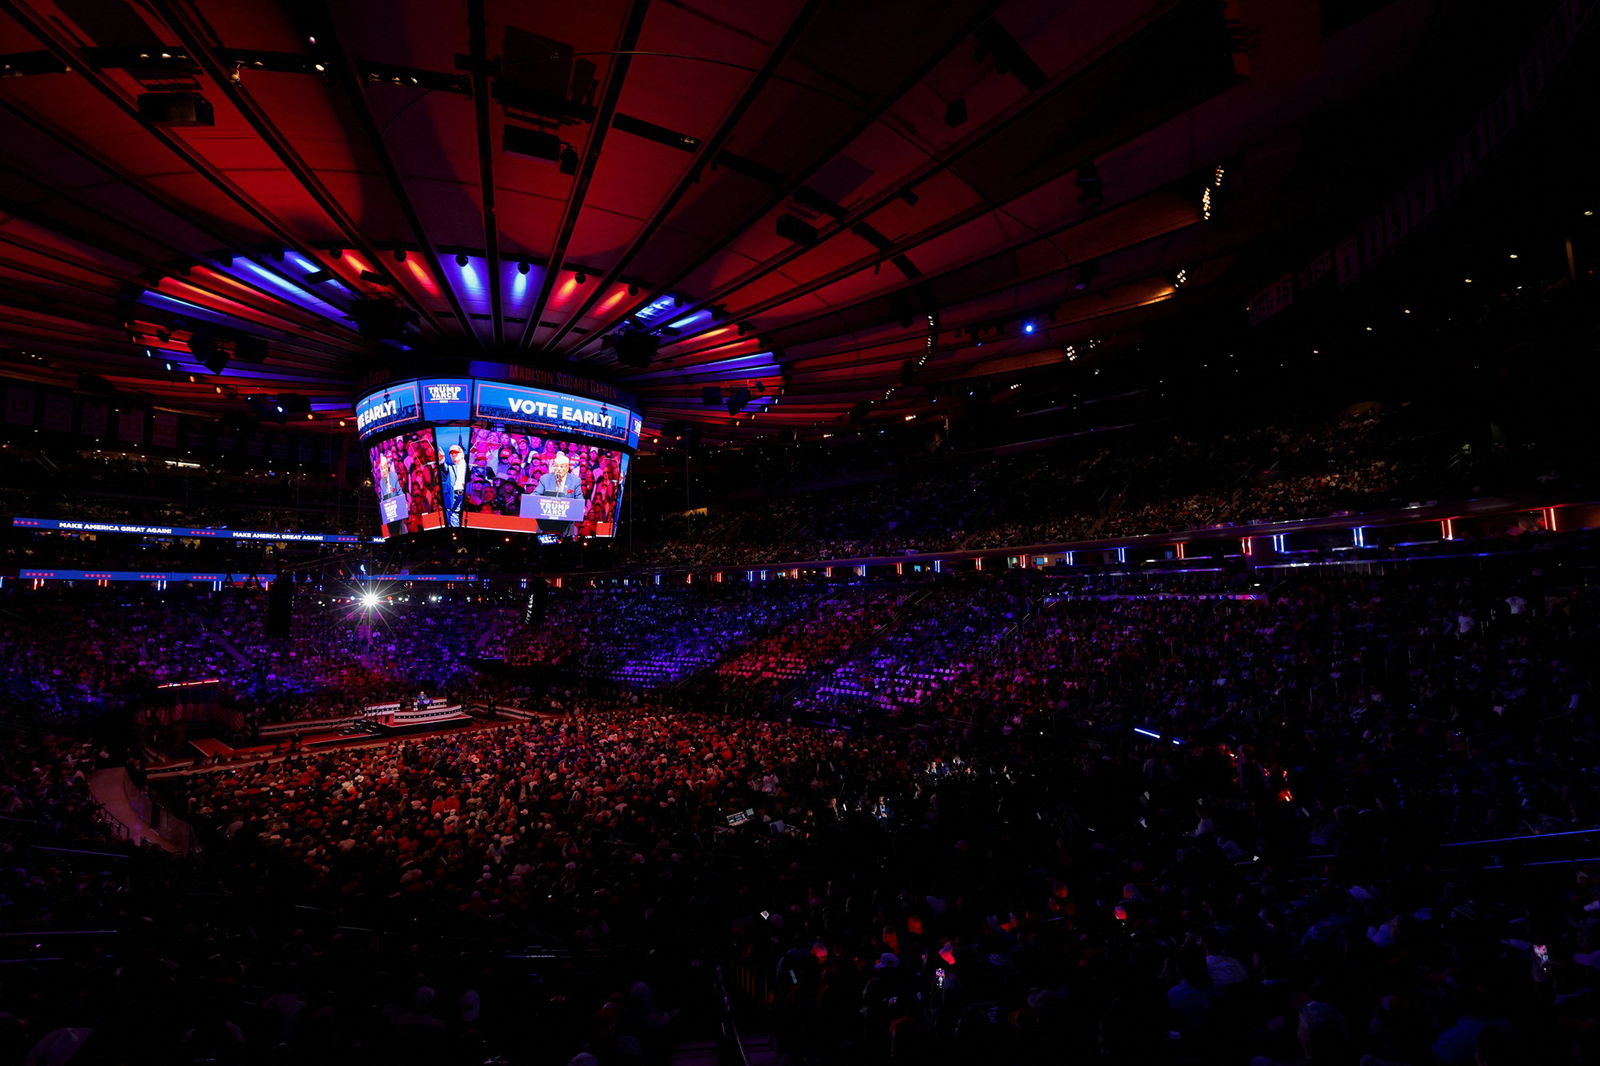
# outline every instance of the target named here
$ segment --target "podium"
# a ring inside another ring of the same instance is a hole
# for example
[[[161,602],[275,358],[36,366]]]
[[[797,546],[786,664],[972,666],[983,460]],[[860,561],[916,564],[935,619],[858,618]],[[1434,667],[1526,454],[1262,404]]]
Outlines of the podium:
[[[581,522],[586,512],[586,501],[581,498],[542,496],[535,494],[521,496],[519,517],[547,522]]]
[[[387,525],[403,521],[409,517],[409,508],[407,495],[402,491],[397,491],[381,497],[380,506],[383,523]]]

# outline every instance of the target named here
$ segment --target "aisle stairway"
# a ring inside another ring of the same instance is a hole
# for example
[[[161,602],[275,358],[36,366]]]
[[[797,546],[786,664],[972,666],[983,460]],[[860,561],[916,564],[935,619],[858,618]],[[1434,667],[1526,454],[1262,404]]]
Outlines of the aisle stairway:
[[[208,638],[235,659],[241,666],[249,667],[252,661],[229,639],[224,635],[219,627],[213,625],[202,623],[205,632]]]

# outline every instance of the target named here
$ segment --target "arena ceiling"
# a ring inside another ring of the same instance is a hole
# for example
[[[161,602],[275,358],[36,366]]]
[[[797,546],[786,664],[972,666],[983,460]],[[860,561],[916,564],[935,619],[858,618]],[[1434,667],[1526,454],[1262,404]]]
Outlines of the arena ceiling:
[[[709,439],[823,431],[867,410],[886,419],[933,413],[941,391],[1090,360],[1136,358],[1126,338],[1188,301],[1241,298],[1230,266],[1253,241],[1322,209],[1282,194],[1308,122],[1402,72],[1438,16],[1433,3],[1102,0],[588,0],[581,4],[444,0],[0,0],[0,345],[25,355],[10,368],[46,380],[95,380],[184,412],[244,413],[250,395],[288,393],[310,398],[312,426],[335,429],[374,363],[373,336],[426,353],[554,360],[617,382],[647,402],[651,426],[700,421]],[[660,346],[646,367],[621,361],[615,336],[632,331]]]

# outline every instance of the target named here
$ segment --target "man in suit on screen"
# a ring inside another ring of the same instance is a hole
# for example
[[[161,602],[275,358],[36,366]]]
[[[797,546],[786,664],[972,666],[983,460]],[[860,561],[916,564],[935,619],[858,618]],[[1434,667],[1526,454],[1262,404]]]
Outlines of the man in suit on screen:
[[[550,469],[538,479],[537,494],[542,497],[558,497],[566,499],[582,499],[581,477],[570,469],[570,462],[566,454],[558,452],[551,460]],[[571,536],[575,523],[568,521],[553,521],[539,520],[539,532],[555,534],[564,538]]]

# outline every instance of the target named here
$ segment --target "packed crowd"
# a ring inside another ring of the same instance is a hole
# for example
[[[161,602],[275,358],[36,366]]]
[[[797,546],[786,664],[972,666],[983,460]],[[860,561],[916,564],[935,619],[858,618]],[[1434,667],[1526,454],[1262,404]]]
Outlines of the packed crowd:
[[[524,626],[521,615],[505,614],[488,646],[513,666],[535,666],[564,670],[574,676],[605,679],[648,688],[677,681],[700,671],[796,615],[813,609],[817,596],[809,590],[731,583],[706,589],[638,587],[573,591],[550,594],[542,623]]]
[[[463,596],[392,595],[368,609],[345,587],[337,594],[309,588],[299,593],[288,637],[266,636],[267,592],[259,588],[227,588],[219,592],[124,585],[109,589],[7,589],[0,597],[0,629],[10,684],[0,696],[12,716],[89,721],[111,709],[138,707],[158,684],[219,679],[231,703],[249,723],[333,717],[421,691],[472,699],[487,683],[472,667],[485,622],[485,604]]]
[[[689,619],[696,590],[637,598],[659,613],[685,612],[679,640],[718,645],[741,618],[762,624],[725,665],[799,649],[813,682],[834,676],[829,647],[893,680],[906,662],[934,668],[885,718],[878,688],[828,707],[834,726],[804,723],[818,708],[748,699],[715,711],[692,689],[651,701],[594,690],[548,718],[378,747],[316,753],[184,778],[170,794],[211,836],[209,863],[250,876],[255,899],[289,900],[386,929],[431,922],[455,937],[537,941],[566,961],[542,991],[497,971],[438,967],[435,948],[375,988],[339,986],[337,975],[376,949],[301,930],[304,952],[244,951],[243,965],[272,997],[211,992],[219,1027],[205,1039],[312,1061],[379,1045],[402,1061],[447,1061],[458,1052],[556,1064],[586,1050],[602,1063],[659,1061],[681,1029],[646,985],[585,1018],[568,1013],[567,981],[588,989],[576,959],[650,958],[652,985],[718,958],[795,1062],[1091,1061],[1446,1064],[1586,1061],[1600,1031],[1600,874],[1583,861],[1596,818],[1592,648],[1600,627],[1582,538],[1481,562],[1422,561],[1353,574],[1307,570],[1271,585],[1249,571],[1125,579],[1008,574],[903,590],[786,590],[761,611],[704,589],[698,626]],[[854,604],[856,641],[811,647],[806,640],[843,600]],[[576,598],[551,600],[551,623],[628,614]],[[414,647],[435,647],[443,630],[416,617]],[[176,1055],[201,1029],[166,1034]],[[1533,847],[1546,866],[1518,869]]]
[[[814,609],[737,650],[715,668],[718,686],[734,684],[759,690],[771,690],[800,679],[815,670],[834,663],[877,627],[887,624],[910,594],[895,588],[867,588],[830,591],[820,596]]]
[[[1088,449],[1078,442],[991,458],[946,456],[930,461],[926,470],[807,490],[803,485],[745,506],[731,505],[679,517],[630,557],[642,565],[779,562],[1067,542],[1084,539],[1226,526],[1473,496],[1499,489],[1510,479],[1527,485],[1538,470],[1539,454],[1474,457],[1454,438],[1405,433],[1378,409],[1361,409],[1319,423],[1258,427],[1212,437],[1189,434],[1151,436]]]

